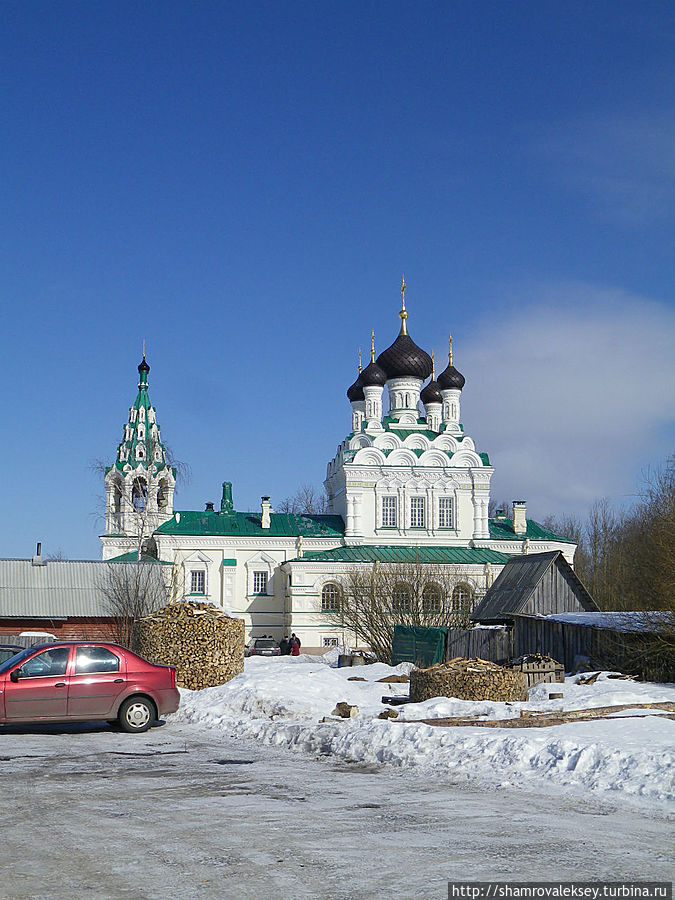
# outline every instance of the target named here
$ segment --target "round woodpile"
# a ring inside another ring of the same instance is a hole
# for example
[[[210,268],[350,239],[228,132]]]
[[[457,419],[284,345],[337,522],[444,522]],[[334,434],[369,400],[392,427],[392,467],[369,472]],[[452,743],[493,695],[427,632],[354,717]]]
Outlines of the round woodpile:
[[[232,618],[211,604],[194,601],[184,601],[171,604],[138,620],[134,626],[134,649],[142,656],[151,662],[175,666],[177,683],[181,687],[197,690],[223,684],[244,670],[245,631],[243,620]]]
[[[410,698],[412,702],[419,702],[439,696],[450,697],[467,700],[526,701],[528,697],[524,676],[520,673],[479,658],[471,659],[458,658],[424,669],[412,670],[410,674]]]

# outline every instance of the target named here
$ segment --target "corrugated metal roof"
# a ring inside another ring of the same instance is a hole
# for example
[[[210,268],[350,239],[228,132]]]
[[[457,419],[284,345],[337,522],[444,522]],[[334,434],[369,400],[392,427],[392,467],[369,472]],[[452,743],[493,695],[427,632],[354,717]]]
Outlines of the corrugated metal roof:
[[[400,563],[453,564],[478,565],[487,563],[502,565],[510,559],[508,555],[488,549],[440,546],[397,546],[393,545],[381,546],[360,545],[360,546],[339,547],[330,550],[309,552],[292,561],[369,563],[373,562]]]
[[[30,559],[0,559],[0,618],[38,618],[97,617],[109,615],[99,588],[109,563],[100,561],[48,561],[43,565],[33,565]],[[122,566],[129,565],[125,563],[113,563]]]
[[[329,537],[342,536],[344,532],[344,524],[342,518],[336,515],[309,515],[277,513],[270,513],[270,528],[266,529],[261,528],[261,513],[180,511],[157,529],[156,533],[161,534],[250,536],[263,537]]]
[[[503,540],[522,540],[525,538],[532,540],[544,540],[571,543],[576,543],[573,539],[559,535],[533,520],[526,519],[526,531],[517,535],[513,530],[512,518],[491,518],[489,521],[489,529],[490,539]]]
[[[516,556],[510,558],[471,616],[474,621],[487,621],[502,620],[521,612],[546,573],[552,565],[559,566],[574,583],[579,602],[584,609],[594,611],[598,608],[587,590],[564,557],[560,550]]]

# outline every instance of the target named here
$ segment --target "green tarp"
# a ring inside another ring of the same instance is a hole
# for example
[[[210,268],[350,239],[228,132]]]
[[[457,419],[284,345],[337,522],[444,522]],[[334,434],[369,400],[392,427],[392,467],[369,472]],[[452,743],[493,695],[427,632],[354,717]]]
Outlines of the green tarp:
[[[394,666],[402,662],[411,662],[420,667],[426,667],[445,661],[445,650],[448,627],[429,627],[396,625],[394,629],[392,657],[392,665]]]

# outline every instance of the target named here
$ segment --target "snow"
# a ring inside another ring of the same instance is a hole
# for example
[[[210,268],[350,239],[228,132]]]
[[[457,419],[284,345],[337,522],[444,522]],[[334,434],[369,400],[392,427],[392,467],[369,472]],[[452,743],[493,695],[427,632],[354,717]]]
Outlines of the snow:
[[[407,674],[412,667],[408,662],[393,668],[380,663],[367,666],[336,668],[332,659],[303,655],[279,659],[247,658],[244,672],[224,685],[196,692],[182,690],[181,706],[171,721],[199,723],[239,736],[316,755],[330,755],[346,761],[378,766],[387,764],[401,768],[413,767],[438,777],[466,779],[489,785],[522,784],[524,780],[554,783],[588,791],[609,792],[663,806],[675,802],[675,721],[642,709],[636,717],[624,717],[532,728],[436,727],[413,720],[465,716],[500,719],[519,718],[521,709],[553,711],[675,701],[675,686],[617,680],[602,672],[592,685],[579,684],[582,675],[569,678],[562,684],[540,684],[531,689],[529,703],[474,702],[440,697],[425,702],[394,707],[400,714],[397,720],[381,720],[376,717],[384,708],[382,696],[407,696],[408,684],[378,683],[378,679],[393,674]],[[359,707],[354,719],[322,722],[340,700]],[[560,700],[548,700],[549,691],[564,693]]]
[[[589,612],[582,612],[554,614],[544,617],[548,620],[578,625],[592,626],[620,631],[634,631],[653,630],[655,625],[672,621],[672,614],[662,611],[621,611]]]

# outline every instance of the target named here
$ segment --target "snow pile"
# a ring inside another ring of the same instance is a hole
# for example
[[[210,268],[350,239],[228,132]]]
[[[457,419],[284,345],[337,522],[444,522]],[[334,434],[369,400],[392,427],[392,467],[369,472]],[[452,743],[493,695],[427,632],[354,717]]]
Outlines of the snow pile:
[[[603,672],[592,685],[579,684],[580,675],[559,684],[541,684],[530,690],[530,703],[471,702],[444,697],[398,707],[399,720],[383,721],[376,717],[385,707],[380,700],[384,696],[406,696],[409,685],[377,682],[383,676],[408,673],[411,667],[407,662],[394,668],[381,664],[335,669],[326,660],[305,655],[280,659],[253,657],[246,661],[245,672],[224,685],[195,692],[182,691],[181,707],[172,719],[200,723],[272,744],[367,764],[387,763],[401,767],[414,766],[438,774],[505,785],[538,776],[559,783],[596,791],[617,791],[658,802],[675,801],[675,721],[640,709],[634,717],[533,728],[433,727],[413,720],[472,715],[491,720],[519,717],[521,709],[555,711],[675,700],[675,685],[644,684],[612,679]],[[321,722],[341,700],[359,706],[359,714],[351,720]],[[548,700],[548,691],[563,692],[563,699]]]

